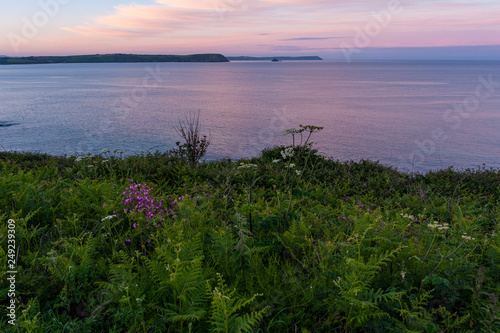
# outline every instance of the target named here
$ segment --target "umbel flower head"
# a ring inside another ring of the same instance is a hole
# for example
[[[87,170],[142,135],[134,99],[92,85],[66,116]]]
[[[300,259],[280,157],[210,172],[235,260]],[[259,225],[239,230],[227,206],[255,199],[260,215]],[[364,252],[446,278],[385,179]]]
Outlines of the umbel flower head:
[[[242,162],[241,162],[239,166],[238,165],[238,169],[245,169],[256,168],[259,167],[255,164],[249,164],[251,163],[246,164]]]
[[[465,235],[460,236],[467,241],[471,241],[476,239],[475,238],[468,236],[464,234]]]
[[[294,128],[290,128],[290,129],[285,130],[283,134],[283,136],[285,136],[289,134],[295,134],[300,133],[304,130],[298,130]]]
[[[430,228],[433,229],[437,229],[439,231],[444,231],[449,229],[449,224],[447,223],[440,223],[436,221],[433,221],[433,223],[426,225]]]
[[[284,150],[283,150],[280,152],[284,160],[286,160],[287,157],[292,157],[294,154],[293,147],[289,147]]]

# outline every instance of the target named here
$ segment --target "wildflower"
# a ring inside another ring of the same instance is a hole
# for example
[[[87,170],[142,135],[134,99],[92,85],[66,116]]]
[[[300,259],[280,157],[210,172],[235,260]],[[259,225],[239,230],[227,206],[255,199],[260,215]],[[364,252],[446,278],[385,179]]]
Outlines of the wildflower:
[[[82,156],[78,156],[75,161],[75,162],[79,162],[83,159],[85,158]]]
[[[471,240],[475,240],[475,238],[469,236],[463,235],[461,237],[466,240],[468,241]]]
[[[295,166],[295,164],[293,163],[289,163],[291,164],[284,166],[287,168],[294,168]]]
[[[432,224],[428,224],[427,226],[432,229],[436,229],[436,227],[438,231],[444,231],[449,229],[449,225],[448,223],[444,223],[440,224],[439,222],[435,221],[434,220]]]
[[[91,168],[95,167],[93,166],[95,165],[89,165],[86,167]]]
[[[427,225],[429,228],[434,229],[439,227],[439,225],[437,221],[434,221],[431,225],[431,223]]]
[[[401,273],[400,273],[402,277],[403,281],[404,280],[406,272],[405,271],[401,271]]]
[[[438,230],[445,230],[449,229],[449,224],[447,223],[443,223],[439,228],[438,226]]]
[[[283,150],[280,152],[284,160],[285,159],[288,157],[292,157],[294,155],[293,148],[294,147],[289,147],[284,150]]]
[[[290,129],[285,130],[283,134],[285,136],[289,134],[296,134],[300,132],[298,130],[294,128],[290,128]]]
[[[101,221],[102,222],[106,220],[109,220],[117,216],[115,215],[110,215],[108,216],[103,218]]]
[[[126,239],[126,242],[131,242],[131,240],[130,239]]]
[[[399,215],[405,218],[413,220],[416,219],[415,216],[406,214],[402,214],[402,213]]]
[[[301,175],[301,171],[297,170],[296,169],[296,173],[299,177]]]
[[[110,149],[108,148],[104,148],[106,149],[102,149],[100,152],[100,154],[107,153],[111,152],[110,151]]]
[[[277,160],[273,160],[272,163],[277,163],[281,161],[280,159],[275,159]]]
[[[256,164],[250,164],[250,163],[248,164],[240,163],[240,167],[239,165],[238,169],[244,169],[258,167]]]

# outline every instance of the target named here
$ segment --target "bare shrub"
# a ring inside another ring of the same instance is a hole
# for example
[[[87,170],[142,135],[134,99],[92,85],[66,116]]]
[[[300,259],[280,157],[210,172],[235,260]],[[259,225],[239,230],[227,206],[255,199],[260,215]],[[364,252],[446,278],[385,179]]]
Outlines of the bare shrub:
[[[187,159],[192,164],[196,164],[206,153],[211,141],[211,135],[201,135],[200,116],[200,111],[185,116],[185,119],[180,119],[178,126],[173,127],[178,135],[182,137],[184,143],[176,142],[177,148],[177,153],[179,157]]]

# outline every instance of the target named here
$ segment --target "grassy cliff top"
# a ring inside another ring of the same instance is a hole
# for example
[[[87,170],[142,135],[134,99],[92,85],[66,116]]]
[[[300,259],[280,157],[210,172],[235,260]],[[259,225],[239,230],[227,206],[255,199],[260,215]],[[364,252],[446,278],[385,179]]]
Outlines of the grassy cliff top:
[[[151,153],[124,157],[118,152],[104,151],[97,155],[60,157],[40,154],[0,152],[0,250],[5,278],[3,287],[5,304],[0,310],[0,326],[4,332],[19,332],[19,328],[42,332],[72,331],[77,332],[357,332],[500,332],[500,254],[500,172],[496,170],[442,170],[425,174],[406,174],[371,161],[341,162],[323,157],[314,150],[301,147],[274,147],[251,159],[191,163],[172,153]],[[19,327],[8,324],[12,313],[7,307],[13,298]],[[15,291],[8,291],[11,287],[15,275]]]

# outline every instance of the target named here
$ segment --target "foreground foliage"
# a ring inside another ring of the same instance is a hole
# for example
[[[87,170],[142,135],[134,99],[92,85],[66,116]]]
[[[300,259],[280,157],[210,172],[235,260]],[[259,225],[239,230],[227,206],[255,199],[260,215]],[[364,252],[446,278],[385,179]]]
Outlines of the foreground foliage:
[[[302,145],[264,150],[260,157],[234,162],[226,160],[193,164],[168,154],[155,153],[120,158],[109,152],[96,156],[77,157],[55,157],[38,154],[0,153],[0,232],[2,267],[0,326],[6,332],[428,332],[500,332],[500,250],[499,221],[500,175],[497,170],[447,170],[409,175],[370,161],[340,162],[322,157],[309,147]],[[17,327],[7,324],[7,222],[8,218],[16,220],[16,242],[19,247],[17,282]]]

